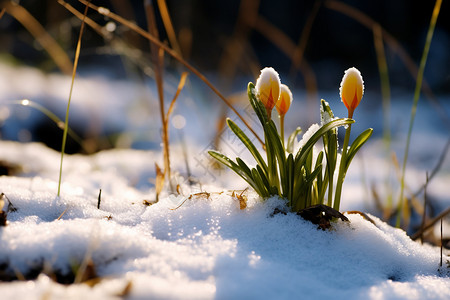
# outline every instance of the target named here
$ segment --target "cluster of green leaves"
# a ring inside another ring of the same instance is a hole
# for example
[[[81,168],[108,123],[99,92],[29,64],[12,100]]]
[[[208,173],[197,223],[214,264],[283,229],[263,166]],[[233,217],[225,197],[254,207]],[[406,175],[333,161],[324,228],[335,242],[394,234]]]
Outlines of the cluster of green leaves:
[[[232,120],[228,119],[227,123],[229,127],[248,149],[256,161],[256,167],[250,168],[241,158],[237,157],[235,162],[226,156],[216,151],[209,151],[210,155],[242,177],[263,199],[275,195],[285,198],[290,209],[296,212],[302,209],[318,204],[324,204],[325,195],[329,187],[327,206],[332,206],[333,175],[336,167],[338,147],[337,142],[337,127],[351,124],[355,121],[349,118],[335,119],[329,105],[322,99],[322,125],[303,145],[297,152],[293,154],[293,143],[302,130],[298,127],[290,136],[284,149],[282,138],[278,132],[275,123],[268,118],[266,109],[256,95],[254,83],[248,83],[248,95],[250,103],[258,118],[264,130],[266,157],[266,162],[258,150],[248,137]],[[346,171],[355,154],[371,135],[373,129],[368,129],[358,137],[348,151],[346,160],[342,162]],[[324,148],[315,158],[313,154],[314,146],[322,137]]]

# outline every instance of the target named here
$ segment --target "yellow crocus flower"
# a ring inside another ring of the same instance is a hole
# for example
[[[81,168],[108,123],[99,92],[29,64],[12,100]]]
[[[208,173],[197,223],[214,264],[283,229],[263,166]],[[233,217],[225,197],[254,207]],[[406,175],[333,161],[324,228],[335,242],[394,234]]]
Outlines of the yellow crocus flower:
[[[342,101],[348,109],[348,117],[352,118],[354,111],[359,104],[362,98],[364,91],[364,84],[363,79],[359,70],[353,67],[346,70],[343,77],[340,87],[340,96]]]
[[[284,84],[281,84],[280,91],[280,95],[278,100],[276,104],[276,108],[280,116],[282,116],[286,114],[292,102],[293,97],[289,87]]]

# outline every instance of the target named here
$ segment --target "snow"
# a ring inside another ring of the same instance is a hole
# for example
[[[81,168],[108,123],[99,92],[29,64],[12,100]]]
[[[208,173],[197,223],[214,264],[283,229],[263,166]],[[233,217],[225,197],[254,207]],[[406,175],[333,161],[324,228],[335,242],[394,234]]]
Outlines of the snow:
[[[162,166],[162,153],[160,149],[149,150],[121,149],[107,150],[91,155],[65,155],[61,196],[56,197],[60,154],[41,144],[0,141],[0,161],[21,166],[20,172],[9,176],[0,176],[0,189],[18,210],[8,212],[8,225],[0,228],[0,276],[25,276],[35,269],[35,279],[0,282],[0,294],[3,299],[120,299],[125,296],[129,299],[368,299],[450,299],[449,269],[445,267],[449,252],[444,253],[444,267],[439,272],[440,248],[412,241],[403,230],[396,229],[370,214],[373,224],[358,214],[345,213],[351,222],[335,221],[330,231],[323,231],[293,213],[273,214],[276,208],[283,208],[284,201],[275,197],[262,201],[250,188],[242,193],[247,199],[247,207],[241,210],[233,191],[239,194],[248,185],[228,170],[212,170],[205,151],[212,145],[207,143],[216,113],[206,104],[196,106],[198,120],[190,119],[183,99],[176,104],[182,107],[174,112],[184,128],[192,172],[198,182],[190,187],[184,173],[185,165],[181,145],[172,141],[172,168],[181,191],[181,195],[171,194],[165,188],[158,203],[148,206],[143,201],[155,201],[155,162]],[[94,120],[105,127],[103,131],[113,128],[127,131],[159,129],[150,108],[148,113],[134,102],[143,96],[145,88],[102,78],[80,78],[75,82],[75,92],[71,109],[73,124],[88,124]],[[33,70],[8,67],[0,64],[0,102],[0,122],[7,127],[16,111],[9,105],[12,100],[28,98],[58,112],[64,111],[70,79],[54,75],[44,75]],[[373,184],[383,191],[386,176],[393,177],[394,169],[386,158],[383,141],[376,137],[367,143],[356,157],[344,183],[341,211],[355,210],[374,212],[373,205],[366,201],[369,190],[364,186]],[[410,158],[416,163],[407,165],[407,182],[414,190],[424,182],[425,172],[437,163],[439,151],[444,147],[448,133],[427,128],[427,132],[414,132]],[[427,192],[444,209],[450,204],[448,194],[450,163],[447,158]],[[56,275],[71,274],[91,261],[100,280],[96,285],[81,283],[61,285],[52,279]],[[233,159],[237,154],[252,166],[254,160],[237,139],[225,132],[221,149]],[[354,128],[355,136],[361,127],[373,127],[370,120],[361,116]],[[394,139],[392,147],[396,152],[404,146],[404,139]],[[316,123],[304,135],[311,135],[319,128]],[[15,78],[27,79],[28,85],[18,84]],[[444,221],[444,235],[448,235],[449,224]],[[97,207],[100,188],[102,190],[100,208]],[[19,131],[19,126],[13,124],[9,130]],[[108,115],[102,112],[108,106]]]
[[[25,165],[33,176],[0,176],[0,187],[18,210],[8,214],[8,226],[0,228],[0,262],[8,265],[7,270],[25,274],[31,268],[45,264],[48,275],[41,274],[36,280],[0,283],[0,293],[7,299],[40,299],[45,296],[51,299],[78,299],[84,297],[99,299],[116,298],[130,282],[129,299],[155,298],[162,299],[290,299],[299,297],[313,299],[329,297],[344,298],[389,299],[447,299],[450,295],[450,278],[438,274],[439,248],[414,242],[402,230],[393,228],[374,216],[374,225],[359,215],[347,214],[350,223],[339,221],[334,223],[331,231],[323,231],[294,214],[273,214],[275,208],[283,206],[283,200],[272,198],[262,202],[252,191],[246,191],[249,207],[240,211],[238,200],[227,190],[210,184],[203,187],[203,193],[194,190],[182,196],[164,194],[158,203],[151,206],[144,206],[141,201],[155,197],[152,185],[139,183],[138,177],[147,175],[153,161],[159,159],[159,153],[134,150],[108,150],[89,156],[74,155],[65,157],[64,180],[61,198],[56,198],[58,153],[40,144],[21,144],[13,142],[0,142],[1,160],[9,157],[11,161]],[[92,260],[102,281],[93,287],[83,284],[61,285],[50,279],[52,271],[66,272],[88,258]],[[100,209],[96,208],[99,187],[103,190]],[[189,191],[190,187],[183,184],[183,191]]]

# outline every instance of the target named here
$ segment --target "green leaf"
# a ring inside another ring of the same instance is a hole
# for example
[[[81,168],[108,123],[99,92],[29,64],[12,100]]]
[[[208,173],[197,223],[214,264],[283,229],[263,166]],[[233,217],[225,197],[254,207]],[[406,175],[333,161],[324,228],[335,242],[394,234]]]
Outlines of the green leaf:
[[[251,176],[248,175],[241,167],[226,156],[218,152],[211,150],[207,152],[214,158],[218,161],[231,169],[241,177],[251,186],[252,186],[259,195],[262,196],[262,192]]]
[[[294,164],[293,155],[289,153],[286,163],[286,176],[283,180],[283,185],[282,183],[283,189],[283,196],[289,200],[290,201],[292,201],[293,191],[294,182],[295,178],[294,171]]]
[[[324,184],[322,176],[323,170],[322,172],[322,168],[321,168],[318,175],[317,176],[317,199],[318,197],[320,201],[323,202],[323,198],[320,197],[320,195],[319,191],[323,190],[322,189],[322,185]],[[317,157],[315,165],[315,168],[317,168],[317,166],[322,164],[324,154],[322,150]],[[322,204],[321,202],[320,204]]]
[[[236,157],[236,161],[243,172],[244,171],[250,178],[252,177],[250,168],[247,165],[243,160],[238,157]]]
[[[252,171],[252,176],[256,185],[261,192],[260,195],[264,198],[266,198],[270,196],[270,194],[268,190],[268,187],[264,185],[264,183],[260,175],[256,169],[254,168],[250,171]]]
[[[345,118],[340,118],[342,119],[337,119],[325,124],[315,133],[310,138],[296,155],[295,160],[295,168],[297,169],[304,164],[305,161],[314,144],[328,131],[332,129],[337,127],[351,124],[355,122],[353,119]]]
[[[270,190],[270,184],[268,180],[267,176],[259,165],[257,165],[256,168],[258,172],[259,173],[261,178],[264,185],[268,190],[269,192]]]
[[[248,91],[247,89],[249,99],[252,106],[256,114],[262,125],[263,126],[268,122],[268,118],[266,110],[264,106],[261,101],[257,98],[255,85],[251,82],[249,82],[248,87]]]
[[[306,180],[308,183],[312,184],[312,183],[322,169],[322,164],[319,164],[314,170],[311,174],[307,175]]]
[[[347,153],[346,163],[345,168],[345,172],[347,171],[350,164],[352,160],[357,152],[363,145],[369,139],[373,132],[373,128],[369,128],[363,132],[355,139]]]
[[[292,153],[293,152],[294,142],[295,141],[297,136],[302,132],[302,129],[299,127],[297,127],[291,134],[288,139],[287,146],[286,144],[286,149],[288,153]]]
[[[271,119],[265,126],[265,132],[268,139],[268,143],[272,146],[279,163],[280,167],[280,172],[281,170],[284,174],[284,167],[286,159],[285,152],[284,148],[283,147],[282,142],[276,128],[275,124]]]
[[[321,120],[322,124],[328,123],[328,122],[334,118],[334,115],[328,103],[323,99],[321,99],[321,107],[320,111],[321,115]]]
[[[244,144],[255,159],[257,163],[261,166],[265,173],[267,174],[267,166],[265,162],[261,156],[259,152],[252,142],[246,135],[231,119],[227,119],[227,124],[229,127],[242,142]]]

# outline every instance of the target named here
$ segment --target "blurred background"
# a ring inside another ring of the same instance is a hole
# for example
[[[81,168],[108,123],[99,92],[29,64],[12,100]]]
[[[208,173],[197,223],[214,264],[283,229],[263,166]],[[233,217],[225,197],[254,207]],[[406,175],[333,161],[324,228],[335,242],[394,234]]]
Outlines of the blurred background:
[[[214,1],[201,0],[131,1],[91,1],[147,29],[147,8],[152,7],[159,37],[215,84],[218,89],[244,111],[247,102],[239,94],[244,93],[248,81],[255,82],[261,68],[271,65],[279,72],[282,80],[294,91],[295,114],[287,125],[307,127],[318,120],[318,105],[320,98],[328,99],[338,116],[346,116],[345,108],[339,102],[338,89],[344,70],[355,65],[362,73],[365,81],[366,96],[356,117],[363,127],[375,127],[375,136],[383,135],[383,118],[389,118],[390,130],[404,130],[408,121],[417,68],[421,57],[430,20],[435,2],[402,0],[359,1],[355,0],[293,1],[246,0]],[[76,82],[74,100],[72,127],[85,140],[95,140],[92,145],[83,150],[73,142],[68,152],[93,151],[122,145],[140,148],[156,148],[160,144],[158,102],[149,42],[131,30],[90,9],[87,16],[98,25],[97,29],[87,26],[83,36],[78,72],[81,79]],[[3,83],[0,101],[7,104],[14,100],[29,98],[55,113],[60,119],[64,118],[69,88],[53,76],[60,74],[70,75],[81,21],[57,0],[0,1],[5,10],[0,20],[0,63],[3,67],[0,79]],[[425,80],[421,103],[425,118],[419,126],[431,126],[445,135],[450,130],[448,95],[450,91],[450,10],[448,1],[444,1],[437,23],[425,72]],[[209,142],[221,128],[221,116],[232,115],[218,98],[198,79],[190,74],[188,85],[177,104],[177,111],[197,130],[207,131],[198,138]],[[0,114],[1,134],[2,139],[43,141],[55,149],[60,149],[60,129],[40,112],[20,112],[21,108],[9,108]],[[169,55],[165,55],[165,87],[167,106],[175,91],[183,67]],[[55,61],[43,39],[44,32],[52,37],[62,51],[59,61]],[[163,5],[169,13],[175,39],[171,38],[164,15]],[[82,14],[85,6],[77,0],[65,2]],[[379,74],[384,61],[387,68],[384,88]],[[19,72],[26,67],[37,68],[43,75]],[[123,131],[134,131],[134,137],[118,138]],[[211,117],[218,124],[208,126]],[[204,117],[207,121],[203,123],[197,119]],[[195,116],[185,116],[188,111]]]

